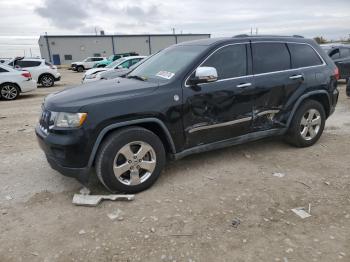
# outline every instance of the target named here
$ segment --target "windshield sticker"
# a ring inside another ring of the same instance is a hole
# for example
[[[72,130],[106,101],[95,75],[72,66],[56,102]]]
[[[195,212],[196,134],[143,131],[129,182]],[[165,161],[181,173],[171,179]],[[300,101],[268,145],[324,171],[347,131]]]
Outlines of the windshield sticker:
[[[161,71],[157,73],[156,76],[163,78],[168,79],[168,80],[172,78],[175,74],[170,72],[165,71]]]

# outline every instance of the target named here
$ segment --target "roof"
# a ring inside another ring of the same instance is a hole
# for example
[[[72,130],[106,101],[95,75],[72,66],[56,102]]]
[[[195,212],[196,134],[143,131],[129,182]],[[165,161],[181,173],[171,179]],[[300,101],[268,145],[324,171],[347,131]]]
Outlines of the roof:
[[[91,37],[135,37],[140,37],[159,36],[178,36],[176,37],[183,36],[206,36],[210,37],[212,35],[210,34],[113,34],[111,35],[40,35],[40,39],[41,37],[56,38],[64,38]]]
[[[306,42],[311,40],[307,39],[306,39],[300,36],[283,36],[261,35],[255,35],[251,36],[247,35],[237,35],[239,36],[230,37],[212,38],[196,40],[180,43],[180,45],[197,45],[208,46],[212,45],[228,43],[253,41],[258,39],[261,41],[279,41],[277,40],[283,41],[292,40],[296,42]]]

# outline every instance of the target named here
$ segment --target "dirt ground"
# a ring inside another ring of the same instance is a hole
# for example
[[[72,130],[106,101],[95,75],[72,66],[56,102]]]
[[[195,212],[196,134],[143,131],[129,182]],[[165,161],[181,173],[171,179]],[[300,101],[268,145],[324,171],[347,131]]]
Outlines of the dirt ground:
[[[64,177],[50,168],[37,144],[34,128],[38,119],[41,102],[46,95],[80,82],[82,74],[62,69],[62,81],[55,87],[47,89],[41,88],[12,102],[0,101],[0,261],[187,261],[279,261],[286,262],[303,261],[350,261],[350,100],[345,95],[345,84],[340,85],[341,94],[337,110],[327,122],[325,131],[319,142],[311,148],[297,149],[285,144],[279,139],[270,139],[192,156],[168,164],[161,177],[152,188],[137,195],[133,202],[103,202],[97,207],[77,207],[71,204],[73,194],[78,192],[82,186],[73,179]],[[307,207],[311,206],[311,217],[302,220],[290,210],[297,207]],[[118,210],[122,210],[122,218],[113,221],[107,215]],[[93,193],[108,193],[95,181],[92,187]],[[273,176],[274,173],[284,173],[284,177]],[[234,228],[232,221],[237,221]]]

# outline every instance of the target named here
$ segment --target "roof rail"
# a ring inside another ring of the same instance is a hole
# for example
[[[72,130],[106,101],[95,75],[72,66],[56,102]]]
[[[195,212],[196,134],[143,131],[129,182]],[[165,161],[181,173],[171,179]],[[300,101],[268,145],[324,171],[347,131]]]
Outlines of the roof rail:
[[[237,38],[252,37],[291,37],[300,38],[304,38],[303,36],[297,35],[288,36],[272,35],[250,35],[244,34],[241,34],[233,36],[233,38]]]

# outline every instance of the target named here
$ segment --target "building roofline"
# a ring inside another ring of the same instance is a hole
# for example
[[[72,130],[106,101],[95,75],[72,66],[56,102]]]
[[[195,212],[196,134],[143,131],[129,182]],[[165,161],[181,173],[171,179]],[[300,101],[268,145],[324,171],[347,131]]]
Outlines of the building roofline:
[[[211,34],[111,34],[107,35],[40,35],[40,39],[42,37],[46,37],[64,38],[83,37],[126,37],[140,37],[159,36],[202,36],[207,36],[211,37]]]

